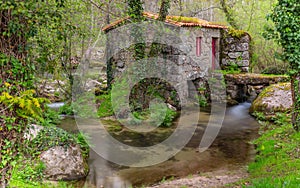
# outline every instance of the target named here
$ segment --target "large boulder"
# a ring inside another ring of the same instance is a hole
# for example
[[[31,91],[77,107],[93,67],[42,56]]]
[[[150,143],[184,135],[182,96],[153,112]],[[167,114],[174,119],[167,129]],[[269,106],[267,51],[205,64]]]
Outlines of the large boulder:
[[[268,116],[271,116],[278,112],[288,112],[291,110],[292,106],[292,102],[291,85],[290,83],[279,83],[267,87],[263,90],[253,102],[249,110],[251,114],[252,113],[257,112],[261,112]]]
[[[50,180],[75,180],[80,179],[86,177],[87,173],[87,165],[85,161],[82,156],[80,147],[77,145],[73,146],[67,146],[69,147],[57,146],[53,147],[43,152],[40,156],[41,161],[45,164],[46,168],[43,173],[44,173],[45,177]]]
[[[88,167],[87,160],[83,156],[80,146],[74,142],[73,138],[70,134],[63,130],[59,128],[53,127],[45,127],[37,125],[31,125],[27,127],[24,137],[31,142],[36,144],[38,141],[38,145],[45,146],[45,149],[41,152],[40,159],[45,165],[46,168],[44,169],[43,173],[46,179],[55,181],[64,180],[75,180],[83,178],[87,176],[88,172]],[[64,141],[65,144],[61,145],[60,137],[66,137],[68,134],[68,141]],[[46,131],[48,134],[40,134]],[[57,142],[60,145],[52,145]],[[32,147],[36,146],[28,144]],[[44,136],[47,135],[47,138]]]

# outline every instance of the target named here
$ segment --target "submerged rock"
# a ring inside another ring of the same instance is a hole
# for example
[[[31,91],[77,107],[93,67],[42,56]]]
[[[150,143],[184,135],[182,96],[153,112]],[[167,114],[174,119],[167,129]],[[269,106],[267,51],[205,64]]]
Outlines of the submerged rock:
[[[87,165],[85,161],[82,156],[80,147],[78,145],[74,146],[67,146],[69,147],[58,146],[51,148],[41,154],[40,158],[44,163],[46,167],[45,171],[44,169],[44,174],[47,179],[52,180],[73,180],[80,179],[86,177],[87,173]]]
[[[288,112],[291,110],[292,106],[292,102],[291,85],[290,83],[278,83],[280,84],[276,84],[269,86],[263,90],[253,102],[249,110],[251,114],[252,113],[257,112],[261,112],[265,114],[266,115],[275,115],[275,113],[280,112]]]

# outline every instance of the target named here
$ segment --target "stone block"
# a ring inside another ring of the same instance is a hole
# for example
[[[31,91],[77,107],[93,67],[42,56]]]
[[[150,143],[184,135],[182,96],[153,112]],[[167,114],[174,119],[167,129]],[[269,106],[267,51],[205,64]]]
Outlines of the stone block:
[[[249,60],[250,58],[249,51],[244,51],[242,54],[243,61],[244,60]]]
[[[240,67],[241,71],[244,72],[249,72],[249,67]]]
[[[179,48],[173,47],[172,48],[172,54],[174,55],[178,55],[182,54],[181,50]]]
[[[249,43],[239,43],[241,44],[237,44],[236,47],[236,51],[245,51],[249,50]]]
[[[236,62],[238,63],[237,64],[242,67],[248,67],[249,65],[249,60],[240,60]]]
[[[237,63],[236,62],[235,60],[231,59],[222,59],[222,65],[227,66],[233,64]]]
[[[228,53],[228,56],[233,59],[235,59],[241,57],[242,53],[240,52],[232,52]]]
[[[238,86],[236,85],[233,84],[235,83],[228,83],[226,84],[227,86],[226,85],[227,91],[231,91],[229,90],[233,91],[238,89]]]
[[[117,63],[117,67],[120,68],[124,68],[125,64],[123,61],[118,61]]]
[[[248,35],[244,35],[246,36],[243,36],[240,40],[241,43],[250,43],[250,37]]]
[[[228,37],[225,39],[226,43],[230,44],[236,41],[235,40],[233,37]]]
[[[239,51],[238,49],[237,51],[237,45],[236,44],[233,44],[229,45],[229,47],[228,51],[232,52]]]

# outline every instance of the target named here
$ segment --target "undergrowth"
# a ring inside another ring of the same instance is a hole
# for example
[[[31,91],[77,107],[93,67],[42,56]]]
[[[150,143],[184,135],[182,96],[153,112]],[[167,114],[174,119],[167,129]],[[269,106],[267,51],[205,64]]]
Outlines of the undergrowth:
[[[251,177],[247,181],[248,187],[284,187],[293,188],[299,187],[300,183],[300,150],[299,146],[300,140],[300,132],[296,132],[293,128],[290,122],[290,115],[279,113],[272,120],[272,122],[261,121],[260,137],[253,142],[256,146],[257,155],[256,156],[255,161],[250,164],[248,168]],[[242,187],[246,187],[245,185]]]

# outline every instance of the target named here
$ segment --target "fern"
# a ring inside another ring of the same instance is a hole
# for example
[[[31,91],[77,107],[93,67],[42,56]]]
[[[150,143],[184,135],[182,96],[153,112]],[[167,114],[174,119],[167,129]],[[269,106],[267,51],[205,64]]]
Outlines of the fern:
[[[43,110],[41,104],[45,103],[49,103],[49,100],[44,98],[38,98],[34,97],[35,91],[33,90],[25,90],[18,95],[20,96],[13,96],[11,95],[7,92],[3,92],[0,96],[0,104],[4,104],[5,108],[3,111],[5,110],[16,111],[19,116],[28,119],[33,119],[31,118],[41,121],[43,121]]]

